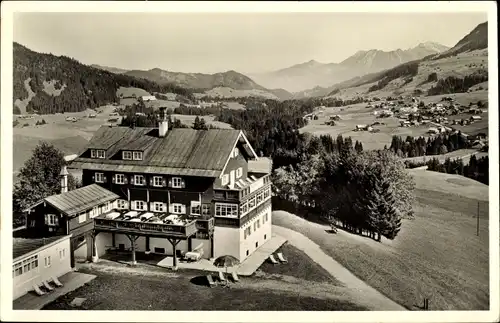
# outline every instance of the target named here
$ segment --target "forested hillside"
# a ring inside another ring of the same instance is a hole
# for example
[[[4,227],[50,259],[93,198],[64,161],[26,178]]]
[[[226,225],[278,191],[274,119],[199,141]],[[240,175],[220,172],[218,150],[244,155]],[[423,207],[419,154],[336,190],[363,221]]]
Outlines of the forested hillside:
[[[32,51],[18,43],[14,43],[13,65],[14,75],[14,84],[13,93],[14,113],[19,113],[23,110],[28,112],[35,111],[41,114],[47,114],[59,112],[71,112],[82,111],[88,108],[94,108],[109,103],[118,102],[116,92],[119,87],[138,87],[150,92],[158,92],[163,93],[172,92],[189,97],[193,97],[190,90],[171,84],[165,84],[159,85],[153,82],[124,75],[115,74],[82,64],[74,59],[64,56],[57,56],[50,54],[43,54]]]

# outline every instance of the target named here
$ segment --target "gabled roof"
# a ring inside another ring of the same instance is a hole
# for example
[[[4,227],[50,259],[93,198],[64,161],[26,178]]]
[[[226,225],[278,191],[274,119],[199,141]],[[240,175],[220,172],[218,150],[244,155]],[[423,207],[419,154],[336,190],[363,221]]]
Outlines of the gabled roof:
[[[69,216],[75,215],[86,210],[90,209],[103,203],[117,199],[118,195],[96,184],[93,184],[86,186],[60,194],[49,196],[43,200],[55,208]]]
[[[199,130],[180,128],[169,129],[165,137],[159,137],[157,128],[101,127],[90,141],[88,148],[97,148],[106,149],[106,159],[96,159],[80,157],[75,159],[71,166],[77,168],[90,169],[117,170],[121,168],[123,172],[129,170],[136,172],[174,174],[189,174],[193,176],[200,176],[217,177],[224,168],[235,146],[240,143],[245,152],[252,158],[258,158],[246,139],[242,131],[230,129],[219,129]],[[144,152],[143,160],[122,160],[113,156],[121,150],[140,150]]]

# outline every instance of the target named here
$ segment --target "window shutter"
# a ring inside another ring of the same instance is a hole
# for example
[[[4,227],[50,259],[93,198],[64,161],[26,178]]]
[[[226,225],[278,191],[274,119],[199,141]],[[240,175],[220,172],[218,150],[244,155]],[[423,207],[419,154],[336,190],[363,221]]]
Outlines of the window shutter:
[[[187,206],[183,205],[181,207],[181,213],[184,214],[186,213],[186,207]]]
[[[107,176],[103,175],[103,182],[106,183],[107,181]]]
[[[172,187],[172,179],[170,179],[172,178],[168,179],[168,187]]]
[[[162,185],[164,188],[167,184],[166,183],[166,179],[164,178],[162,178]]]
[[[45,214],[45,224],[48,224],[49,222],[48,218],[48,214]]]
[[[170,204],[168,209],[169,211],[169,213],[173,213],[173,206],[174,205]]]
[[[181,188],[185,188],[185,181],[183,180],[181,180]]]
[[[111,182],[114,184],[116,181],[116,175],[115,175],[111,177]]]
[[[124,175],[124,184],[128,184],[128,176]]]
[[[150,177],[149,181],[149,185],[152,186],[153,186],[154,182],[154,177]]]
[[[135,178],[135,177],[133,174],[130,179],[130,183],[133,184],[134,184]]]
[[[95,182],[95,175],[92,175],[92,182]]]

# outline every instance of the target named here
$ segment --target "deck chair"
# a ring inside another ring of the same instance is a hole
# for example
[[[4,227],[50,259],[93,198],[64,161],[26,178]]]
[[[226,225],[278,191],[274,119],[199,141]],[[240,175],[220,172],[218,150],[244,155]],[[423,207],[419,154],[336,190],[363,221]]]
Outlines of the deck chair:
[[[206,276],[210,287],[216,286],[216,284],[213,279],[212,275],[211,274]]]
[[[227,281],[226,280],[225,276],[224,276],[223,272],[219,271],[218,273],[219,277],[218,275],[220,281],[223,282]]]
[[[273,255],[272,254],[269,256],[269,261],[270,259],[271,263],[275,264],[279,264],[279,262],[275,259]]]
[[[49,291],[55,290],[54,289],[51,285],[50,287],[49,283],[46,281],[41,282],[43,283],[43,285],[45,288],[46,289]]]
[[[46,293],[42,291],[37,285],[33,285],[33,288],[37,295],[41,296],[45,294]]]
[[[285,263],[289,262],[286,260],[281,252],[279,252],[278,254],[277,252],[277,257],[279,260],[280,261],[284,263]]]
[[[54,277],[51,277],[54,284],[58,287],[63,287],[63,284],[59,281],[57,277],[53,276]]]
[[[239,281],[239,278],[236,272],[232,271],[234,272],[231,272],[231,275],[232,279],[235,283]]]

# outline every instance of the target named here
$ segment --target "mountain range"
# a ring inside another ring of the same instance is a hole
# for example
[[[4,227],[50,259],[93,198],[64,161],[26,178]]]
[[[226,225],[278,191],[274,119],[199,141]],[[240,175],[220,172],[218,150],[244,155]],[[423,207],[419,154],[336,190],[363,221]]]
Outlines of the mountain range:
[[[248,74],[252,79],[263,86],[273,88],[278,86],[290,92],[297,92],[298,97],[305,96],[302,91],[316,87],[327,87],[354,77],[388,69],[407,62],[443,52],[450,48],[434,42],[426,42],[409,49],[405,50],[398,49],[393,51],[386,51],[374,49],[366,51],[359,51],[346,59],[339,63],[321,63],[313,60],[275,71],[267,73],[255,74]]]

